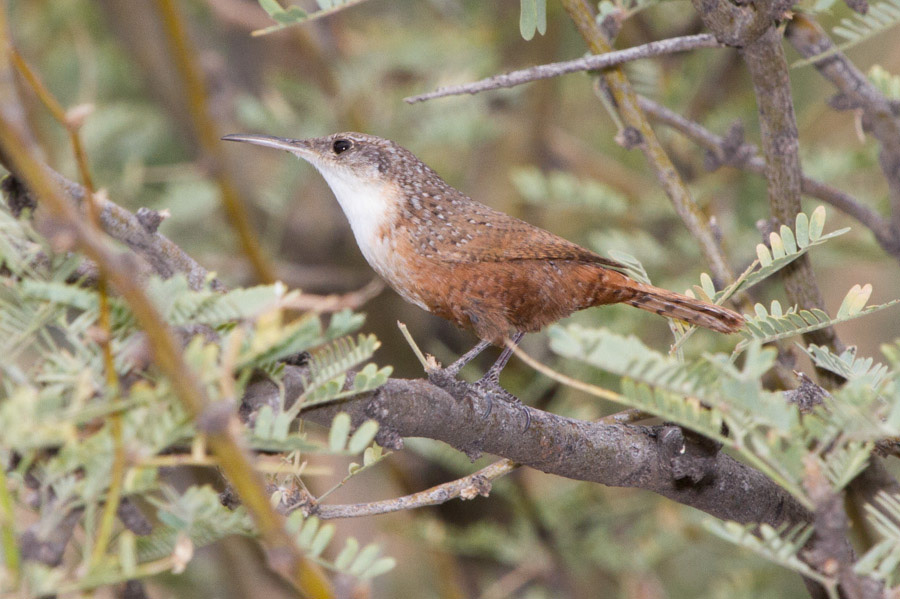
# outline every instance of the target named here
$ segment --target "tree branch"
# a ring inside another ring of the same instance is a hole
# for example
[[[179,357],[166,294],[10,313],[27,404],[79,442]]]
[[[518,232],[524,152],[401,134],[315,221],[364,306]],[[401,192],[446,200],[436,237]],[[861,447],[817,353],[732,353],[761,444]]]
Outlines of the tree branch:
[[[438,505],[459,497],[465,500],[480,496],[489,496],[492,481],[509,473],[518,468],[519,464],[507,459],[503,459],[462,478],[435,486],[429,489],[397,498],[367,503],[342,505],[314,505],[307,508],[308,515],[315,515],[322,519],[348,518],[383,514],[429,506]]]
[[[841,104],[861,110],[863,116],[862,123],[865,131],[872,134],[880,143],[879,163],[889,186],[891,201],[891,220],[894,231],[900,231],[900,106],[894,106],[843,53],[839,52],[820,26],[807,16],[796,14],[786,30],[786,38],[802,56],[809,58],[830,51],[828,56],[813,62],[814,67],[839,90]]]
[[[142,209],[136,215],[109,200],[101,194],[95,194],[95,202],[99,209],[99,219],[102,230],[111,237],[123,243],[148,263],[155,273],[166,279],[179,272],[185,275],[192,289],[201,289],[208,280],[212,288],[221,291],[226,287],[216,278],[209,279],[210,273],[177,245],[156,230],[160,220],[157,213]],[[20,170],[0,151],[0,164],[14,175],[2,181],[2,189],[12,210],[16,214],[24,207],[35,208],[37,204],[29,189],[20,183]],[[71,205],[79,207],[83,204],[86,192],[83,186],[68,179],[45,165],[43,170],[63,192]]]
[[[754,26],[740,33],[741,55],[749,70],[757,101],[763,153],[765,157],[768,198],[772,216],[779,224],[791,224],[801,209],[801,175],[798,132],[791,93],[788,67],[782,46],[782,37],[776,23],[791,6],[784,0],[759,1],[748,7],[736,7],[726,0],[693,0],[693,4],[707,27],[722,41],[734,41],[736,28],[729,18],[734,11],[752,8],[759,18]],[[782,270],[781,276],[790,302],[804,308],[824,309],[824,301],[818,288],[808,255],[803,255]],[[828,346],[840,353],[843,347],[832,326],[804,335],[805,342]],[[832,373],[817,368],[820,380],[832,386],[838,382]],[[759,33],[758,26],[763,23],[766,28]]]
[[[626,131],[621,132],[624,139],[633,139],[644,154],[650,168],[672,203],[676,212],[697,242],[718,284],[722,286],[733,280],[733,274],[710,226],[709,220],[700,209],[663,148],[638,104],[637,95],[620,68],[613,68],[600,75],[610,92],[619,113],[626,126]],[[585,0],[562,0],[562,4],[591,50],[596,54],[604,54],[612,50]]]
[[[745,170],[765,177],[765,160],[759,156],[757,146],[744,141],[741,128],[735,128],[725,137],[717,135],[696,122],[686,118],[648,98],[639,96],[639,105],[650,117],[675,129],[708,151],[707,167],[711,170],[726,165]],[[884,251],[900,261],[900,229],[895,228],[876,212],[849,194],[818,180],[801,175],[801,189],[804,195],[816,198],[835,207],[858,221],[870,230]]]
[[[706,442],[671,426],[633,426],[580,421],[504,401],[494,401],[489,418],[482,418],[485,399],[469,392],[469,385],[461,382],[444,389],[423,380],[391,379],[378,390],[337,403],[313,407],[304,413],[302,418],[328,426],[337,412],[348,412],[355,426],[374,418],[381,426],[377,439],[384,447],[402,448],[402,437],[422,437],[440,440],[474,457],[487,452],[547,473],[612,486],[639,488],[649,490],[719,518],[745,523],[762,522],[773,525],[811,521],[813,515],[783,489],[756,470],[734,460]],[[248,386],[241,411],[246,415],[264,405],[279,406],[279,387],[263,379]],[[285,366],[284,398],[298,397],[303,388],[305,367]],[[531,427],[523,431],[525,409],[531,416]]]
[[[483,79],[476,82],[452,86],[442,87],[432,92],[405,98],[404,101],[410,104],[453,95],[474,94],[485,91],[503,88],[509,88],[534,81],[576,72],[604,69],[622,64],[630,61],[701,48],[718,48],[726,47],[710,34],[700,34],[655,41],[634,47],[563,62],[541,65]]]

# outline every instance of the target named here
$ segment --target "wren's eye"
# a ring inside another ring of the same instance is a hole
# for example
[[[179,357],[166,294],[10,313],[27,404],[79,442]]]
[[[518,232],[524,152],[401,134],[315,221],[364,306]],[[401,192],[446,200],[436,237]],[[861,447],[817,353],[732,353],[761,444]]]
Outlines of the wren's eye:
[[[352,142],[346,139],[338,139],[333,142],[333,150],[335,154],[340,154],[351,148]]]

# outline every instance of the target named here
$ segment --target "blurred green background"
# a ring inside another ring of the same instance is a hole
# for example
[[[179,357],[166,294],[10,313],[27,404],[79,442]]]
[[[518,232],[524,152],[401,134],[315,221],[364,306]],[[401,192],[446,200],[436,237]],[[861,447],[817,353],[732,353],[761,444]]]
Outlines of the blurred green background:
[[[589,75],[577,74],[507,90],[406,105],[403,97],[527,66],[579,57],[586,47],[563,11],[550,1],[546,34],[525,42],[519,34],[519,1],[372,0],[330,17],[260,38],[249,33],[272,23],[254,0],[186,0],[180,4],[207,86],[209,107],[219,133],[256,132],[296,138],[354,129],[393,139],[413,151],[454,186],[478,200],[599,251],[623,250],[641,259],[656,285],[684,291],[707,269],[698,250],[637,151],[623,150],[613,139],[617,129],[596,96]],[[806,596],[799,578],[714,540],[700,528],[698,514],[645,492],[605,488],[522,470],[499,482],[490,498],[344,523],[341,532],[384,543],[399,567],[375,582],[374,597],[558,597],[641,598]],[[11,3],[10,25],[19,49],[66,108],[87,102],[95,108],[82,130],[96,184],[130,211],[143,206],[172,212],[160,229],[231,286],[251,285],[255,278],[224,216],[210,163],[200,146],[154,2],[134,0],[21,0]],[[281,152],[222,142],[228,169],[250,211],[253,228],[282,281],[308,292],[327,294],[357,290],[373,278],[328,187],[310,167]],[[749,140],[758,141],[755,103],[745,69],[733,50],[704,50],[630,65],[625,69],[638,90],[722,135],[735,120],[744,122]],[[877,145],[859,135],[853,112],[834,112],[825,102],[834,91],[809,67],[792,70],[805,172],[853,193],[860,201],[886,213],[887,190],[877,164]],[[659,134],[703,210],[714,217],[733,268],[739,272],[752,261],[760,235],[754,223],[769,216],[763,180],[728,168],[706,173],[701,150],[660,126]],[[289,593],[265,571],[252,545],[235,539],[204,550],[183,575],[157,580],[148,587],[152,597],[281,597]],[[900,269],[858,224],[829,207],[828,230],[852,225],[853,231],[812,254],[829,313],[854,283],[874,284],[873,304],[900,296]],[[418,343],[446,364],[476,340],[385,291],[362,308],[368,315],[365,327],[384,343],[375,361],[395,365],[395,376],[420,377],[421,369],[397,329],[396,321],[406,322]],[[435,442],[411,439],[406,449],[332,496],[335,502],[365,501],[409,493],[475,470],[465,457]],[[593,418],[616,409],[557,388],[512,360],[503,383],[532,405],[581,418]],[[646,8],[627,22],[617,41],[618,48],[703,30],[689,2],[673,1]],[[590,310],[572,317],[638,335],[655,348],[666,348],[671,336],[664,321],[626,307]],[[867,356],[900,334],[898,311],[888,310],[838,327],[841,338]],[[22,90],[48,163],[77,180],[74,161],[65,134],[27,90]],[[849,53],[864,71],[874,64],[900,74],[900,39],[895,30]],[[546,362],[555,363],[541,334],[526,338],[525,349]],[[704,341],[686,346],[689,353],[731,343],[704,332]],[[768,283],[753,300],[784,299],[776,283]],[[563,362],[559,369],[588,380],[599,375]],[[335,475],[321,478],[322,489],[341,477],[347,465],[335,462]],[[467,373],[472,377],[494,358],[488,354]],[[847,9],[841,6],[825,24],[833,24]]]

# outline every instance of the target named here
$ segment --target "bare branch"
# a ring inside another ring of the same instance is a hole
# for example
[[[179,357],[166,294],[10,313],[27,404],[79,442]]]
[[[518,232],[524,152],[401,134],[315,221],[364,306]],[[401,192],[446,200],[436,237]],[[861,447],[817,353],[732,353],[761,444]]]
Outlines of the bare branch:
[[[891,199],[892,225],[895,230],[900,230],[900,107],[894,106],[843,53],[838,50],[819,25],[807,16],[798,13],[791,22],[786,32],[787,39],[802,56],[809,58],[829,51],[829,56],[813,62],[816,69],[838,89],[845,104],[862,110],[864,130],[873,135],[881,145],[879,163],[889,186]]]
[[[696,122],[689,119],[646,97],[639,97],[639,103],[642,109],[654,119],[667,125],[678,131],[711,153],[713,167],[726,165],[745,170],[765,177],[765,160],[759,156],[757,146],[741,139],[733,139],[731,135],[725,137],[717,135]],[[818,180],[802,175],[801,186],[803,194],[816,198],[835,207],[858,221],[872,231],[875,238],[884,251],[900,261],[900,229],[892,227],[890,223],[876,212],[849,194]]]
[[[541,65],[483,79],[472,83],[443,87],[428,93],[405,98],[404,101],[410,104],[453,95],[474,94],[485,91],[503,88],[509,88],[534,81],[577,72],[603,69],[619,65],[630,61],[702,48],[721,48],[726,46],[710,34],[699,34],[656,41],[634,47],[602,54],[597,54],[574,60]]]
[[[859,575],[854,571],[855,556],[851,546],[847,542],[849,522],[842,495],[834,492],[825,475],[813,460],[807,460],[806,465],[806,473],[804,485],[815,504],[814,522],[816,533],[806,553],[807,559],[822,572],[834,572],[845,597],[849,599],[880,599],[884,597],[884,585],[877,580]]]
[[[492,481],[515,470],[520,465],[508,459],[502,459],[472,474],[456,480],[441,484],[423,491],[392,499],[367,503],[342,505],[318,505],[309,509],[309,513],[323,519],[349,518],[376,515],[441,504],[456,498],[471,499],[477,496],[489,496]]]
[[[289,301],[284,302],[284,306],[292,309],[317,313],[334,312],[345,309],[355,310],[379,294],[384,289],[385,285],[382,279],[377,278],[372,280],[360,289],[349,293],[327,295],[301,294]]]
[[[646,117],[638,105],[637,95],[621,69],[612,68],[601,76],[626,127],[621,133],[623,139],[631,139],[642,152],[660,184],[672,203],[677,213],[698,244],[714,278],[722,287],[733,280],[733,274],[713,232],[708,219],[698,206],[656,136]],[[562,0],[562,4],[591,50],[597,54],[609,53],[612,49],[605,37],[586,0]]]

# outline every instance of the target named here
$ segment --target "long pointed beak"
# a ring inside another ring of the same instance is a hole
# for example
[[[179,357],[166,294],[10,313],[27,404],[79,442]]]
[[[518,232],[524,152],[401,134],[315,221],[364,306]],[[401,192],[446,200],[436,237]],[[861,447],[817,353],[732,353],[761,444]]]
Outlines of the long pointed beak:
[[[220,139],[227,141],[246,142],[266,147],[284,150],[305,158],[310,158],[315,155],[308,141],[277,137],[266,135],[244,134],[229,134]]]

